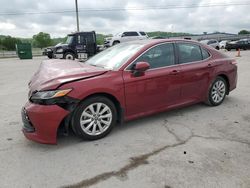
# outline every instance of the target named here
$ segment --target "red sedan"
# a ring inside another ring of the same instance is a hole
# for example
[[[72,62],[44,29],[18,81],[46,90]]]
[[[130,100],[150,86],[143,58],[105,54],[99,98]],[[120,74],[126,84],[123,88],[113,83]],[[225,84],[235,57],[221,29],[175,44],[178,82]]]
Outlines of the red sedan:
[[[23,125],[23,133],[29,139],[42,143],[55,144],[58,131],[62,130],[66,133],[71,128],[76,134],[84,139],[93,140],[102,138],[108,134],[117,123],[164,111],[197,103],[204,102],[212,106],[220,105],[228,93],[236,88],[237,78],[237,68],[235,60],[228,57],[214,49],[193,41],[181,40],[150,40],[136,41],[120,44],[110,48],[100,53],[83,63],[75,61],[59,60],[51,60],[43,62],[38,70],[34,75],[29,84],[30,89],[29,96],[29,100],[22,110]]]

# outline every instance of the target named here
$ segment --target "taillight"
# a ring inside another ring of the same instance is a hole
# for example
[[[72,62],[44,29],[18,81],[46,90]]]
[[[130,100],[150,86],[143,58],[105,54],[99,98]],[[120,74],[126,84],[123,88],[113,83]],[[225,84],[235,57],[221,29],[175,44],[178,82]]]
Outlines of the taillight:
[[[234,61],[231,61],[232,66],[233,65],[237,65],[237,64],[236,60],[232,60]]]

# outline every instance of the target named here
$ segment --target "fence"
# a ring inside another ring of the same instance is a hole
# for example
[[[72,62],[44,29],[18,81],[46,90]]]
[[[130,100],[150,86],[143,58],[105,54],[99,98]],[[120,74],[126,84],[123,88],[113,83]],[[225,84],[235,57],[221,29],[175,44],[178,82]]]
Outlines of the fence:
[[[16,53],[16,51],[0,51],[0,58],[14,58],[18,57]],[[42,56],[42,50],[40,49],[32,49],[32,55],[35,56]]]

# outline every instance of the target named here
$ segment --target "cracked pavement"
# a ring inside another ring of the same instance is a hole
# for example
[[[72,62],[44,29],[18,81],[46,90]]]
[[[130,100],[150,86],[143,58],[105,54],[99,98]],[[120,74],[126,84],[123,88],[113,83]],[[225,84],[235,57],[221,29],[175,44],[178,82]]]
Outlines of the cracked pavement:
[[[129,122],[115,128],[109,136],[101,140],[89,142],[80,140],[73,135],[66,137],[61,136],[56,146],[38,144],[25,139],[20,130],[22,125],[20,114],[21,107],[27,101],[27,83],[31,76],[38,67],[42,58],[22,61],[15,59],[0,59],[0,86],[5,89],[0,92],[0,140],[0,187],[70,187],[99,187],[103,188],[118,187],[142,187],[146,188],[159,187],[165,188],[192,187],[250,187],[250,167],[249,163],[250,157],[250,65],[248,61],[250,57],[250,51],[243,51],[240,58],[237,58],[239,70],[238,88],[229,95],[221,106],[215,107],[209,107],[203,104],[199,104],[180,109],[167,112]],[[236,51],[226,52],[230,56],[235,57]]]

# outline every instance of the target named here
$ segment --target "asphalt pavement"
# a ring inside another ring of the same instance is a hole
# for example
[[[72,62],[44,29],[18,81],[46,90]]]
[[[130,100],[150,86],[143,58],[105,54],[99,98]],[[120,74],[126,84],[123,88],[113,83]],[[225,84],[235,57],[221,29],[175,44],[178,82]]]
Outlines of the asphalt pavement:
[[[91,187],[109,188],[113,187],[126,188],[130,187],[149,188],[181,188],[185,187],[198,188],[203,187],[250,188],[250,59],[250,51],[242,51],[241,57],[237,57],[239,72],[237,89],[232,92],[225,100],[223,104],[217,107],[210,107],[203,104],[198,104],[184,108],[163,113],[125,123],[124,125],[115,127],[111,134],[103,139],[95,141],[83,141],[71,134],[67,137],[60,136],[57,145],[43,145],[27,140],[21,132],[22,123],[20,114],[21,108],[27,100],[28,90],[28,81],[37,69],[40,63],[45,57],[35,58],[31,60],[7,59],[0,59],[0,144],[0,187],[20,188]],[[236,51],[224,52],[232,57],[236,56]]]

